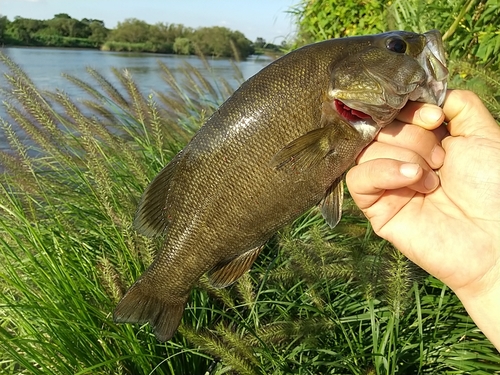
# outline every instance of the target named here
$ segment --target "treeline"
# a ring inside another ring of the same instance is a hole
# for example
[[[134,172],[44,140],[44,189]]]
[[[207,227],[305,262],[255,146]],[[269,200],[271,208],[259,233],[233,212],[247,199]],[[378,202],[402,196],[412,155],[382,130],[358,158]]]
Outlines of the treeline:
[[[94,48],[111,51],[127,51],[180,54],[185,55],[201,53],[208,56],[221,57],[245,58],[257,52],[274,51],[279,51],[280,47],[272,44],[268,44],[260,37],[253,43],[240,32],[223,27],[206,27],[194,29],[178,24],[159,23],[152,25],[140,20],[132,18],[119,23],[115,29],[107,29],[103,21],[85,18],[81,20],[74,19],[67,14],[62,13],[49,20],[40,20],[18,17],[11,21],[5,16],[0,16],[0,45]]]
[[[128,19],[119,23],[115,29],[111,30],[106,41],[102,47],[103,49],[116,51],[129,50],[180,54],[185,55],[200,53],[208,56],[245,58],[255,52],[254,44],[238,31],[233,31],[224,27],[206,27],[195,29],[189,28],[179,24],[173,24],[159,23],[152,25],[137,19]]]
[[[105,26],[103,21],[90,19],[77,20],[72,18],[66,14],[58,14],[49,20],[41,20],[17,17],[12,22],[5,16],[0,17],[0,44],[5,45],[36,46],[98,48],[106,41],[110,31]]]

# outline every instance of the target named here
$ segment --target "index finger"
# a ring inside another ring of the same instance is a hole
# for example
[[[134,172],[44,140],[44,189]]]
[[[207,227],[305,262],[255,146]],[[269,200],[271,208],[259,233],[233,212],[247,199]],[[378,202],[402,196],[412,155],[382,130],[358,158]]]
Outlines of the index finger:
[[[397,117],[398,120],[405,123],[417,125],[424,128],[424,129],[431,130],[435,129],[441,125],[445,118],[442,108],[431,104],[416,102],[408,102],[400,112]]]

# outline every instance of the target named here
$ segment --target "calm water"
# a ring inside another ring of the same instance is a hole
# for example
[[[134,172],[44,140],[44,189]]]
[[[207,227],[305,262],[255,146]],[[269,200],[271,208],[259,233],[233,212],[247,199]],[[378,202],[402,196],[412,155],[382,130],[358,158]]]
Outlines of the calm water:
[[[165,90],[165,84],[160,78],[160,69],[157,64],[159,60],[169,67],[175,76],[186,62],[206,73],[208,78],[223,77],[236,88],[237,82],[234,69],[229,59],[209,59],[212,71],[210,72],[205,69],[199,58],[191,56],[111,52],[104,52],[91,50],[36,48],[23,48],[9,47],[0,50],[8,56],[22,68],[39,88],[43,90],[52,90],[59,89],[65,91],[74,101],[86,97],[85,92],[62,77],[62,73],[73,75],[84,80],[89,79],[89,84],[94,82],[84,70],[88,67],[94,68],[107,78],[112,83],[118,86],[118,81],[111,72],[111,68],[128,69],[143,92],[147,94],[152,91],[161,91]],[[236,63],[245,78],[249,78],[271,62],[270,58],[263,57],[254,57],[244,61]],[[3,134],[0,134],[0,150],[7,147]],[[3,105],[0,109],[0,116],[6,118]],[[2,76],[0,85],[4,87],[5,83]],[[4,72],[5,68],[0,65],[0,72]]]

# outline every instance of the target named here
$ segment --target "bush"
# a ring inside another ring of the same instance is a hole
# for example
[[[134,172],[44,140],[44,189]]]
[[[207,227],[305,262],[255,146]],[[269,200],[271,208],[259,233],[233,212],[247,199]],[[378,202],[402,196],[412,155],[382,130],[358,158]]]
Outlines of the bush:
[[[500,22],[500,3],[496,0],[463,0],[441,1],[399,0],[389,2],[369,1],[365,2],[353,1],[342,2],[337,0],[304,0],[290,12],[295,16],[298,27],[298,45],[335,37],[371,34],[396,29],[423,32],[433,29],[440,30],[446,43],[449,58],[500,68],[500,33],[498,29]]]

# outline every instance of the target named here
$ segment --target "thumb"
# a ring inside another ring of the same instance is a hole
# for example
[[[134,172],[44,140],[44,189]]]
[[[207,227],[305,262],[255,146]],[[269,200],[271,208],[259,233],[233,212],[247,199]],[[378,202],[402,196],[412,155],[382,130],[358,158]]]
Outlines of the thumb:
[[[472,136],[485,137],[489,138],[494,133],[498,135],[500,130],[498,125],[481,100],[476,94],[470,91],[462,90],[448,90],[447,96],[443,106],[443,110],[445,115],[445,119],[448,123],[447,127],[451,136]]]

